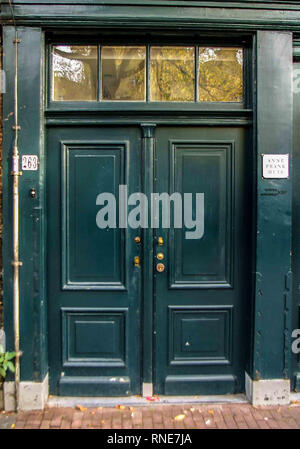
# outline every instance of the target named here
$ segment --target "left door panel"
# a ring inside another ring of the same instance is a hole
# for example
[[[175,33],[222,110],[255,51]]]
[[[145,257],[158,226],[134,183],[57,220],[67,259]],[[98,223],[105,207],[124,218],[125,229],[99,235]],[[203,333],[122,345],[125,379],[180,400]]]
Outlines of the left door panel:
[[[120,185],[124,196],[141,190],[141,139],[139,129],[134,127],[86,127],[59,127],[49,129],[47,149],[47,181],[48,247],[47,251],[49,323],[50,394],[74,396],[121,396],[140,393],[140,310],[141,268],[134,265],[134,258],[140,255],[141,248],[134,241],[140,230],[119,227]],[[106,206],[110,207],[106,214],[98,215]],[[110,227],[103,228],[105,220],[110,220]],[[127,211],[125,202],[122,214]]]

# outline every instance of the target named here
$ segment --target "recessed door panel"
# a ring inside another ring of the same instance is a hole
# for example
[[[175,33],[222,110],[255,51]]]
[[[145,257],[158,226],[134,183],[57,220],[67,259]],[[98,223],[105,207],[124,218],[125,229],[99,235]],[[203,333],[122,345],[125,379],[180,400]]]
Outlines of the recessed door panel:
[[[201,307],[189,306],[168,306],[169,334],[169,364],[173,366],[178,365],[217,365],[230,364],[232,360],[231,354],[232,344],[232,307],[217,307],[205,306]]]
[[[190,141],[170,141],[170,195],[175,192],[180,193],[184,209],[182,229],[177,229],[173,227],[170,231],[170,278],[171,288],[206,288],[210,286],[230,287],[232,282],[231,258],[232,228],[231,224],[232,214],[232,176],[234,152],[234,142]],[[194,222],[197,226],[190,228]],[[199,194],[199,201],[195,198]],[[188,213],[190,208],[193,213]]]
[[[99,141],[94,143],[81,141],[81,142],[61,142],[62,158],[62,229],[63,253],[62,268],[63,288],[79,289],[89,289],[114,288],[125,289],[125,270],[126,262],[124,230],[117,227],[118,217],[118,208],[116,208],[115,221],[115,228],[100,229],[96,224],[97,215],[99,208],[97,201],[98,194],[106,192],[114,196],[117,205],[119,201],[119,185],[125,185],[127,178],[126,158],[128,158],[129,142],[103,142]],[[103,247],[109,247],[103,258]],[[84,174],[88,173],[88,182]]]

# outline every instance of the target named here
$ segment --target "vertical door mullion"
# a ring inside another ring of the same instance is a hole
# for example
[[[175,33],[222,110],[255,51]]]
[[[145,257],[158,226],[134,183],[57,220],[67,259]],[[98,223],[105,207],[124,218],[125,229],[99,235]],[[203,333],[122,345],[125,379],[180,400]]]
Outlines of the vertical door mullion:
[[[102,87],[101,70],[101,62],[102,64],[101,57],[101,45],[98,45],[98,57],[97,72],[98,76],[97,91],[97,101],[101,101],[102,93],[101,95]]]
[[[150,100],[150,45],[147,45],[146,50],[146,101],[149,102]]]
[[[198,102],[199,78],[199,68],[198,70],[199,64],[199,47],[197,46],[195,46],[195,102]]]
[[[143,341],[143,377],[142,381],[143,385],[143,396],[148,396],[153,394],[153,360],[154,356],[153,351],[154,347],[153,340],[153,315],[154,311],[153,266],[153,230],[150,225],[148,228],[143,229],[143,306],[143,321],[142,325],[143,333],[142,337]],[[151,216],[151,203],[150,199],[154,189],[154,162],[155,142],[154,133],[156,124],[142,124],[143,162],[143,193],[148,197],[148,220]]]

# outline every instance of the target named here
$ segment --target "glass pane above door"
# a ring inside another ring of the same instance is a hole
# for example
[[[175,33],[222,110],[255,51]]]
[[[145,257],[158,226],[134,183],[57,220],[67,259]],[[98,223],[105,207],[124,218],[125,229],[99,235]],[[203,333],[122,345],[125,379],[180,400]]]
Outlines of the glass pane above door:
[[[60,45],[52,47],[52,99],[55,101],[93,101],[97,100],[98,68],[97,46],[83,46]]]
[[[215,47],[199,47],[198,90],[198,101],[203,102],[241,102],[243,97],[243,51],[241,48]]]
[[[102,100],[109,101],[144,101],[146,97],[145,83],[146,47],[122,46],[104,46],[101,50],[101,68]]]
[[[173,101],[183,102],[190,101],[194,101],[195,95],[195,47],[165,47],[151,47],[150,54],[150,101],[160,101],[164,102]]]

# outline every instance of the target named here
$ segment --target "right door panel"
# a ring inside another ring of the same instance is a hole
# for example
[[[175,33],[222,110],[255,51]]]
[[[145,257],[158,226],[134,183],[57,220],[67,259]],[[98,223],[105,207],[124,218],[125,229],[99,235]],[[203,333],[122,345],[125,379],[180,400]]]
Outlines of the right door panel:
[[[170,201],[170,225],[162,220],[166,205],[160,209],[161,218],[159,227],[156,231],[154,268],[155,292],[155,393],[168,395],[217,394],[244,392],[244,377],[248,326],[250,321],[250,270],[251,256],[250,252],[251,222],[251,159],[247,154],[243,128],[160,127],[156,131],[155,193],[173,195],[177,202]],[[164,263],[165,270],[159,273],[157,263]],[[156,258],[158,253],[163,253],[163,259]],[[159,245],[158,237],[162,237],[163,244]],[[182,212],[180,208],[180,197],[182,201]]]

